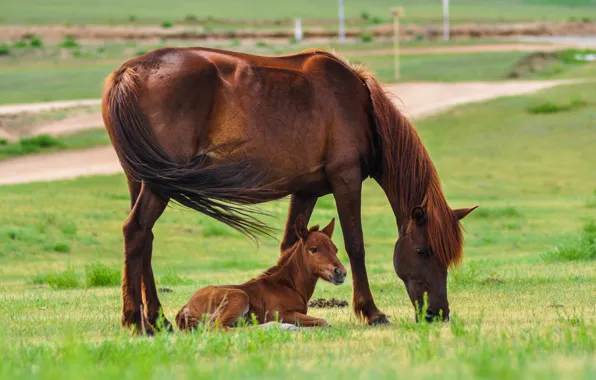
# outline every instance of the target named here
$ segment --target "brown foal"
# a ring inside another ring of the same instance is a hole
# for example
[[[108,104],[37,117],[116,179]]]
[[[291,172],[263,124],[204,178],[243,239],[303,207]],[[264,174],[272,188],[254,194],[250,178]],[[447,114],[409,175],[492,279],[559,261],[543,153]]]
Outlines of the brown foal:
[[[278,263],[264,272],[261,276],[239,285],[207,286],[198,290],[176,315],[176,324],[182,331],[196,328],[202,321],[213,326],[227,328],[232,327],[244,317],[248,322],[253,314],[259,324],[277,320],[299,326],[311,327],[318,326],[327,326],[327,320],[306,315],[308,304],[319,278],[337,285],[342,284],[345,280],[347,271],[337,257],[337,248],[331,239],[334,228],[334,219],[320,231],[318,225],[307,230],[306,219],[301,216],[296,219],[295,229],[299,240],[290,248],[282,252]]]

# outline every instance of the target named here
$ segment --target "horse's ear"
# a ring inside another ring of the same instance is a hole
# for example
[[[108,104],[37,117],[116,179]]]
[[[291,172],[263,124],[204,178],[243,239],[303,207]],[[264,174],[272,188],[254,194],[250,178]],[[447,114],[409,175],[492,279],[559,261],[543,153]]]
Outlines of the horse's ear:
[[[479,207],[477,206],[473,206],[475,207],[458,209],[453,210],[459,221],[460,220],[464,218],[474,210]]]
[[[297,235],[300,239],[305,240],[308,236],[308,231],[306,223],[306,219],[301,213],[296,219],[295,224],[295,228]]]
[[[335,218],[333,218],[329,224],[320,232],[322,232],[328,236],[329,238],[333,238],[332,237],[334,230]]]

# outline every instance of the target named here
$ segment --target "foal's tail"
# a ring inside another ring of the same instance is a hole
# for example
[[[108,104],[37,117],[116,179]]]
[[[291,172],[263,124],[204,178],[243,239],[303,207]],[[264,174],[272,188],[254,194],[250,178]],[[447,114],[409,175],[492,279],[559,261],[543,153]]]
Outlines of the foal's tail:
[[[139,105],[140,89],[138,74],[134,67],[123,66],[107,78],[102,100],[102,111],[104,122],[123,169],[131,179],[145,183],[156,195],[165,200],[173,200],[186,207],[196,210],[228,225],[243,233],[253,237],[260,234],[267,234],[271,229],[252,215],[256,210],[239,206],[257,203],[275,198],[272,190],[264,186],[265,174],[254,161],[235,161],[228,159],[223,163],[215,165],[207,165],[208,152],[200,152],[187,163],[181,164],[171,159],[160,146],[147,121]]]

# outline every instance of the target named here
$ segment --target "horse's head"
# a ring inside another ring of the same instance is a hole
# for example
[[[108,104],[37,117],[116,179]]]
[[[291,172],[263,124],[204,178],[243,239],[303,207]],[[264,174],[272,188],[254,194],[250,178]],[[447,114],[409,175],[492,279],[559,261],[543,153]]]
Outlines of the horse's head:
[[[330,223],[320,231],[318,225],[312,227],[308,231],[305,219],[301,214],[296,220],[295,226],[297,234],[301,241],[301,252],[298,253],[302,255],[310,273],[324,280],[332,283],[336,285],[342,284],[345,280],[347,273],[346,269],[340,261],[337,256],[338,249],[331,239],[333,232],[335,219],[332,219]]]
[[[476,208],[452,210],[447,207],[445,210],[433,210],[427,214],[428,207],[416,206],[412,210],[408,221],[403,223],[400,228],[400,237],[395,246],[394,253],[394,267],[397,275],[404,283],[409,296],[416,309],[416,320],[424,307],[424,294],[428,295],[426,314],[421,316],[428,321],[433,321],[440,317],[448,321],[450,312],[447,294],[447,270],[450,265],[460,260],[463,243],[459,222],[463,218]]]

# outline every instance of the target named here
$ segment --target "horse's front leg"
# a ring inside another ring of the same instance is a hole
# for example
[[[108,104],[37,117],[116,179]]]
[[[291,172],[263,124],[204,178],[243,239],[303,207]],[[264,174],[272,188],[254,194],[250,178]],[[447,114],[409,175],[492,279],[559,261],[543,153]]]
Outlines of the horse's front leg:
[[[381,324],[388,324],[389,322],[385,314],[378,309],[374,301],[369,285],[365,264],[365,253],[361,220],[361,201],[362,179],[359,169],[346,173],[338,173],[331,178],[331,182],[344,237],[345,247],[349,257],[352,272],[353,290],[353,307],[356,315],[370,325]]]
[[[147,315],[157,317],[161,306],[158,299],[150,261],[153,238],[152,228],[165,209],[167,203],[160,199],[143,184],[129,216],[123,226],[124,244],[124,264],[122,278],[122,297],[123,305],[121,322],[124,327],[132,326],[138,335],[144,333],[153,334],[153,325],[156,321],[150,321],[144,318],[141,303],[144,298],[147,308]],[[131,187],[131,195],[134,199]]]
[[[299,240],[295,229],[296,218],[300,215],[304,215],[307,225],[309,221],[318,198],[316,196],[308,194],[301,193],[299,194],[294,194],[291,196],[287,219],[283,238],[281,244],[281,250],[282,252],[291,247]]]

